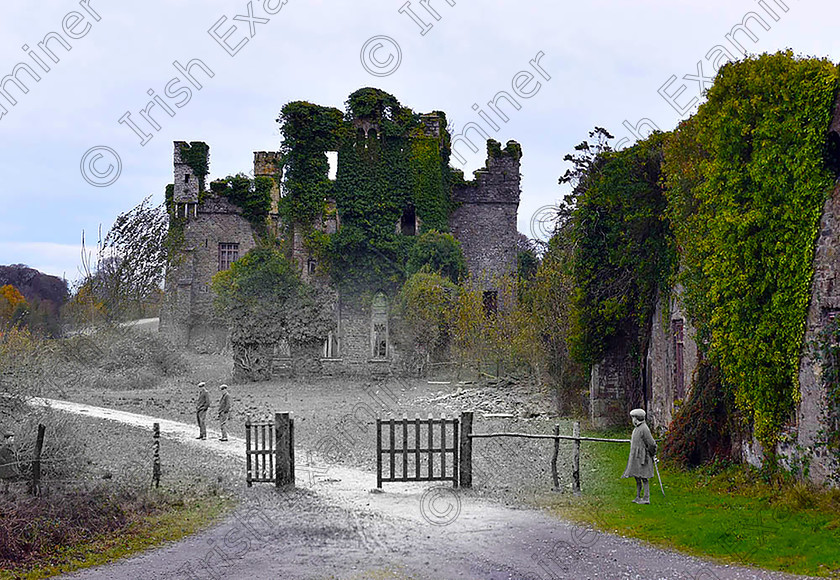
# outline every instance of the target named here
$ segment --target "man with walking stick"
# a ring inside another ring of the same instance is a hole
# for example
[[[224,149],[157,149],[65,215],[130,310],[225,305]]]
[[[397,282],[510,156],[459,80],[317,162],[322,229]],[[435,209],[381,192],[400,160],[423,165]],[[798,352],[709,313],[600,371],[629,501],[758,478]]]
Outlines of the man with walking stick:
[[[655,464],[655,457],[657,446],[645,421],[646,414],[643,409],[633,409],[630,413],[634,428],[631,438],[631,447],[627,467],[622,477],[624,478],[635,477],[638,495],[632,501],[639,504],[650,504],[649,493],[649,479],[653,477],[655,472],[659,474]]]

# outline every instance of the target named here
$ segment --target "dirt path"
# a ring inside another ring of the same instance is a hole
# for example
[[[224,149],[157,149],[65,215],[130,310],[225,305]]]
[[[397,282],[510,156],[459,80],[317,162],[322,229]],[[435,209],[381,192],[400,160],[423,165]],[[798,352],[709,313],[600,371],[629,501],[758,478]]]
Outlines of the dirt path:
[[[509,580],[518,579],[685,579],[702,580],[795,578],[784,574],[711,564],[688,556],[644,545],[640,542],[577,526],[537,511],[513,509],[484,501],[467,492],[425,485],[389,485],[386,493],[370,493],[375,486],[375,474],[337,466],[329,466],[298,448],[297,491],[277,494],[268,486],[252,488],[236,513],[221,524],[187,539],[125,560],[65,577],[84,579],[250,579],[299,578],[384,579],[388,578]],[[236,438],[224,443],[214,439],[218,434],[210,430],[208,441],[195,440],[197,427],[184,423],[64,401],[37,399],[33,404],[151,429],[154,422],[160,423],[162,436],[237,457],[244,457],[244,440]]]

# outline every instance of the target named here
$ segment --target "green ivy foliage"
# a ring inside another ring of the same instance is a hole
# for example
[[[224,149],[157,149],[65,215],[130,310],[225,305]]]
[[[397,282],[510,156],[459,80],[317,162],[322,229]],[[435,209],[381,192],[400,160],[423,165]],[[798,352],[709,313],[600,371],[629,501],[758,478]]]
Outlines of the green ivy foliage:
[[[722,66],[705,102],[691,121],[682,124],[665,149],[665,169],[669,202],[669,215],[681,253],[681,281],[685,289],[685,303],[698,331],[700,346],[708,348],[708,356],[721,369],[723,382],[732,386],[736,405],[753,424],[757,438],[772,450],[781,426],[788,422],[798,397],[798,368],[813,272],[812,261],[822,207],[835,178],[827,162],[827,133],[839,87],[837,67],[827,60],[796,57],[789,51],[752,58]]]
[[[241,208],[243,217],[248,220],[257,232],[263,236],[266,232],[267,220],[271,207],[271,194],[273,183],[273,178],[267,177],[258,177],[252,180],[242,172],[234,176],[228,176],[222,179],[214,180],[210,185],[211,191],[216,195],[225,197],[233,204]]]
[[[644,349],[658,291],[666,288],[675,263],[675,256],[670,229],[662,217],[667,202],[660,182],[664,134],[656,133],[646,140],[620,152],[606,150],[600,153],[576,189],[576,205],[572,219],[571,234],[574,246],[573,273],[576,289],[573,299],[573,326],[570,337],[570,346],[575,359],[590,365],[600,360],[609,346],[616,341],[622,341],[629,345],[629,351],[634,358]]]
[[[326,152],[338,149],[343,129],[343,115],[338,109],[325,107],[302,101],[294,101],[284,106],[277,121],[281,124],[283,139],[281,149],[283,157],[285,195],[281,198],[279,212],[285,224],[300,224],[309,229],[323,212],[325,200],[333,196],[332,183],[329,179],[329,165]]]
[[[200,194],[204,192],[205,183],[205,179],[209,172],[209,147],[205,142],[194,141],[180,146],[181,160],[191,168],[198,180]]]
[[[435,230],[431,230],[422,234],[410,250],[406,266],[406,275],[410,277],[424,268],[432,272],[440,274],[456,284],[467,275],[466,262],[459,243],[450,233],[442,233]]]
[[[284,107],[279,118],[283,133],[284,195],[279,205],[283,223],[303,226],[305,244],[340,286],[364,292],[383,290],[391,294],[404,281],[406,259],[415,239],[402,235],[397,228],[404,211],[415,211],[421,222],[421,231],[448,229],[452,187],[448,165],[449,143],[445,115],[437,113],[443,134],[438,138],[427,137],[420,117],[387,92],[367,87],[348,96],[345,112],[304,102],[291,102]],[[335,198],[341,217],[341,229],[333,235],[318,234],[312,227],[326,209],[325,200]],[[338,176],[333,184],[328,178],[328,164],[325,151],[339,150]]]

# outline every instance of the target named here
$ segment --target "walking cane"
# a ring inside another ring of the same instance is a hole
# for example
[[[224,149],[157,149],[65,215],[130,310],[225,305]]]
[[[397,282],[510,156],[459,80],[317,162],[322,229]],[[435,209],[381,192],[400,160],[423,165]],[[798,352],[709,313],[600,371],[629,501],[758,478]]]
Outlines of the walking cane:
[[[660,484],[660,488],[662,492],[663,496],[665,496],[661,478],[658,468],[658,458],[654,457],[654,464],[657,476]]]

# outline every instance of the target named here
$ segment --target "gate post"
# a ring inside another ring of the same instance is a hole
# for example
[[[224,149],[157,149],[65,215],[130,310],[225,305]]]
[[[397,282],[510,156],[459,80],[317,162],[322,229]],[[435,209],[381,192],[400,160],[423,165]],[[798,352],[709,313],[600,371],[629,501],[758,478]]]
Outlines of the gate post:
[[[461,413],[460,421],[459,462],[458,468],[459,472],[460,488],[472,488],[472,438],[473,412],[466,411]]]
[[[249,414],[246,419],[245,426],[246,456],[246,481],[247,487],[252,487],[252,466],[251,443],[251,418]]]
[[[580,448],[581,444],[580,435],[580,422],[576,420],[573,424],[573,436],[575,437],[574,444],[573,467],[573,492],[577,494],[581,493],[580,470]]]
[[[274,430],[276,448],[275,479],[275,486],[278,488],[290,485],[294,485],[293,452],[292,427],[289,413],[275,413]]]

